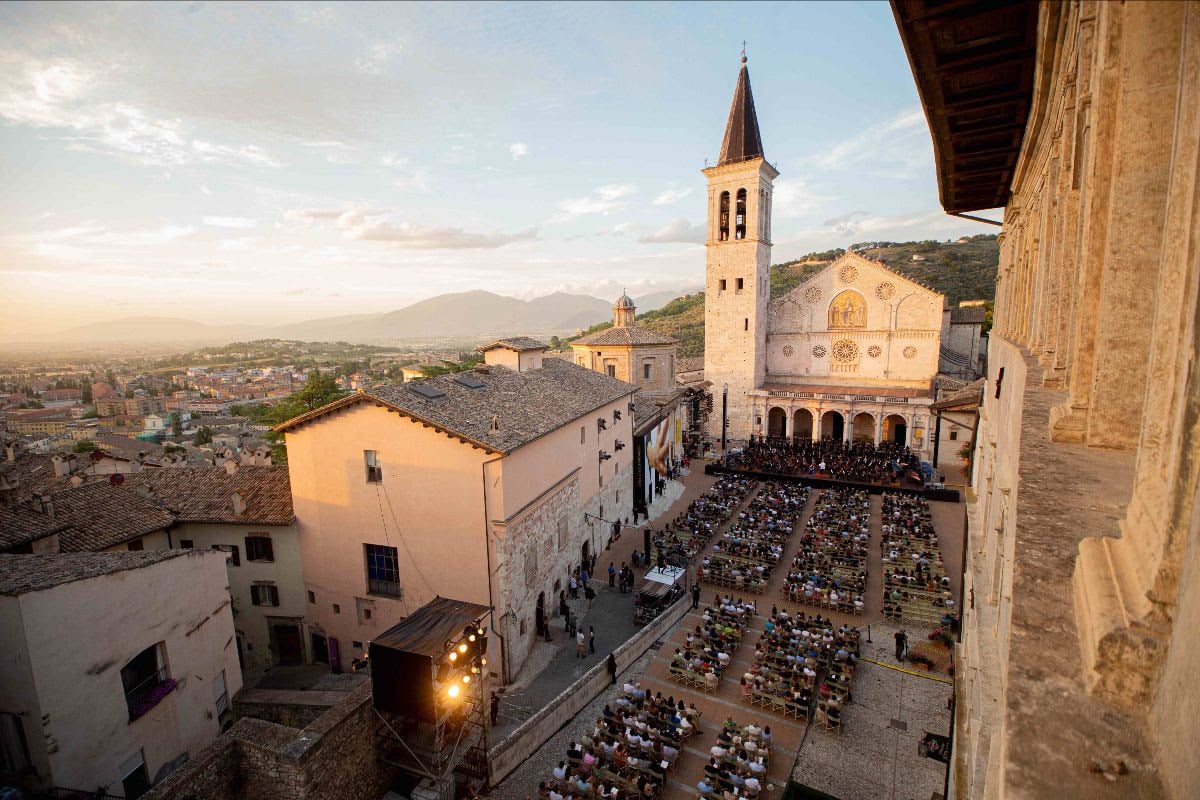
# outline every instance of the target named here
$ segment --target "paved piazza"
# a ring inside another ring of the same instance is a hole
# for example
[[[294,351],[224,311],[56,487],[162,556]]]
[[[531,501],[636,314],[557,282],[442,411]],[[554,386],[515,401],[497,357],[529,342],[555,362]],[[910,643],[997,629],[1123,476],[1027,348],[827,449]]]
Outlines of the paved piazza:
[[[816,609],[784,600],[781,591],[803,528],[822,492],[813,490],[763,594],[745,597],[756,601],[757,613],[746,630],[716,693],[708,694],[670,679],[670,661],[676,647],[682,647],[687,633],[700,622],[699,611],[689,612],[659,645],[623,674],[620,683],[637,678],[645,690],[693,703],[704,713],[699,731],[686,744],[668,778],[663,800],[698,796],[696,786],[725,717],[742,724],[770,725],[775,741],[768,773],[770,787],[763,797],[780,796],[790,777],[809,788],[843,800],[928,800],[941,795],[946,767],[917,753],[924,732],[944,735],[949,732],[951,683],[944,671],[949,659],[925,640],[931,629],[905,622],[911,650],[933,655],[936,670],[929,672],[895,661],[893,635],[897,628],[884,622],[882,611],[883,577],[879,554],[881,496],[872,494],[868,554],[869,575],[863,615],[851,616],[820,610],[837,627],[844,623],[861,627],[861,658],[844,711],[841,734],[751,705],[740,699],[739,678],[752,664],[754,648],[773,606],[811,615]],[[592,728],[605,703],[614,703],[619,687],[606,691],[545,744],[539,753],[493,791],[493,798],[535,797],[539,781],[547,779],[553,766],[565,756],[567,744]],[[962,504],[932,502],[929,507],[954,595],[958,596],[964,516]],[[685,479],[686,491],[668,511],[650,524],[660,529],[714,481],[696,468]],[[702,582],[701,610],[725,589]],[[641,547],[642,532],[627,531],[619,550]],[[556,686],[566,677],[552,667],[545,676]],[[726,524],[708,541],[707,553],[725,532]]]

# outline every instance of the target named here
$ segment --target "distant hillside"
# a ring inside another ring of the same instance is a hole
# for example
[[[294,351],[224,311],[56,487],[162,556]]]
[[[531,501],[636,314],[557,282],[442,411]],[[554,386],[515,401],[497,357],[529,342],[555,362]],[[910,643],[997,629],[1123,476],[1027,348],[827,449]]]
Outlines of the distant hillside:
[[[993,300],[998,263],[998,243],[995,235],[978,235],[953,243],[928,241],[903,243],[877,242],[855,244],[850,247],[867,258],[881,261],[897,272],[925,284],[946,295],[950,304],[955,306],[962,300]],[[658,310],[637,315],[638,323],[680,339],[680,355],[688,356],[704,354],[704,292],[698,292],[675,299]],[[772,297],[780,297],[827,266],[846,251],[835,249],[828,251],[808,254],[798,259],[771,267],[770,283]],[[590,327],[588,333],[611,327],[610,321]],[[912,261],[912,255],[918,255],[922,260]]]
[[[391,312],[318,318],[284,325],[210,325],[182,318],[158,317],[132,317],[83,325],[44,337],[47,341],[90,344],[136,342],[157,343],[219,344],[238,340],[274,338],[303,341],[343,341],[355,343],[373,343],[399,340],[456,337],[468,338],[514,334],[548,335],[582,329],[611,318],[611,300],[559,292],[527,301],[479,290],[437,296]],[[641,310],[654,310],[674,297],[676,292],[657,292],[634,300]]]

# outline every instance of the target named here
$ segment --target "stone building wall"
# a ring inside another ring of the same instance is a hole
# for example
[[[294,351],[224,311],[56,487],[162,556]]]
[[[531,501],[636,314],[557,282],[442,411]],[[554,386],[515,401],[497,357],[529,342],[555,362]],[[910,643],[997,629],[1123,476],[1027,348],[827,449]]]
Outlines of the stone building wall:
[[[142,796],[148,800],[373,800],[377,800],[386,790],[394,775],[378,762],[374,741],[375,720],[369,683],[347,694],[345,700],[301,730],[258,719],[243,718],[205,750]]]
[[[1200,325],[1197,320],[1200,257],[1200,10],[1191,2],[1109,3],[1078,2],[1041,4],[1033,107],[1005,212],[995,318],[976,460],[968,562],[969,606],[965,617],[954,776],[967,796],[1200,797],[1200,778],[1190,764],[1200,745],[1200,701],[1195,690],[1200,644],[1186,623],[1197,618],[1197,551],[1200,546]],[[1076,651],[1079,659],[1046,658]]]

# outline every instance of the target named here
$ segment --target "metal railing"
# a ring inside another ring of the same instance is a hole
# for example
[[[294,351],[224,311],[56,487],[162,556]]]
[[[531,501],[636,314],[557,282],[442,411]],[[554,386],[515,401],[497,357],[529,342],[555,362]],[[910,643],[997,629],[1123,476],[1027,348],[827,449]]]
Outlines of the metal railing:
[[[174,690],[177,684],[174,680],[168,677],[166,667],[164,666],[132,688],[126,690],[125,696],[131,722],[146,714]]]

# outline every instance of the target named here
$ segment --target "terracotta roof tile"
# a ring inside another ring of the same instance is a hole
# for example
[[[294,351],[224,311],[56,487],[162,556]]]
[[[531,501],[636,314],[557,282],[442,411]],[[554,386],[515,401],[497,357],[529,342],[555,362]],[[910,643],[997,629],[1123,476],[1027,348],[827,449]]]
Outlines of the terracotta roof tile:
[[[549,349],[549,345],[528,337],[508,337],[510,338],[499,339],[489,344],[481,346],[477,348],[477,352],[485,352],[492,349],[501,348],[510,349],[520,352],[534,350],[545,350]]]
[[[288,525],[294,520],[288,466],[240,466],[230,475],[224,466],[187,466],[140,471],[126,476],[124,489],[169,511],[180,523],[220,523],[274,525]],[[239,494],[246,507],[241,514],[235,513],[233,494]]]
[[[541,369],[518,372],[498,366],[483,370],[441,376],[365,390],[277,426],[276,431],[288,431],[325,414],[358,402],[376,401],[400,413],[493,452],[509,453],[601,407],[637,391],[632,385],[583,368],[561,359],[546,359]],[[483,386],[474,389],[458,381],[465,375],[478,380]],[[494,417],[499,430],[491,430]]]
[[[639,325],[619,326],[605,329],[573,341],[571,345],[599,345],[603,346],[677,344],[679,340],[667,335]]]
[[[171,515],[160,507],[105,481],[90,484],[49,494],[55,520],[70,526],[58,535],[62,552],[99,551],[169,527],[173,521]]]
[[[48,589],[64,584],[149,566],[177,558],[210,556],[206,551],[177,550],[112,553],[77,553],[0,555],[0,595],[15,596]]]

